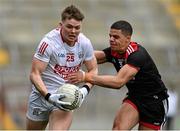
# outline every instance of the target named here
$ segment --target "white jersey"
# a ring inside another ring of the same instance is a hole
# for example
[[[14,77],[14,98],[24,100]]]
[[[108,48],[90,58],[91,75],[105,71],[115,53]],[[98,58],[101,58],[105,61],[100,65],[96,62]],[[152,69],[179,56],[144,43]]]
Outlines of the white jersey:
[[[59,87],[67,81],[67,78],[69,73],[79,71],[80,68],[84,61],[87,61],[92,59],[94,55],[92,45],[89,39],[81,33],[79,34],[78,39],[74,46],[72,47],[68,46],[63,40],[60,32],[60,28],[57,28],[47,33],[41,41],[35,53],[34,57],[44,62],[48,63],[47,67],[43,73],[42,74],[42,79],[48,90],[51,93],[55,92],[58,87]],[[37,91],[35,87],[34,86],[32,90]]]

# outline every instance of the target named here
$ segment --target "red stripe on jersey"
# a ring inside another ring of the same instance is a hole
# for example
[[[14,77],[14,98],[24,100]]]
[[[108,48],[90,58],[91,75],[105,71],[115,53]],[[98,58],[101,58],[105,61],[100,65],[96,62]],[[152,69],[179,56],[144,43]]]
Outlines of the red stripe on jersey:
[[[140,124],[151,129],[156,130],[160,130],[161,128],[161,126],[153,125],[153,124],[140,121]]]
[[[132,54],[130,53],[134,52],[130,47],[129,45],[127,49],[128,54]]]
[[[125,53],[121,54],[118,53],[118,52],[111,50],[111,55],[116,58],[124,58],[125,57]]]
[[[127,49],[125,53],[121,54],[115,51],[111,50],[111,55],[116,58],[120,59],[121,58],[128,58],[129,55],[134,52],[138,50],[138,46],[137,43],[133,42],[129,42],[131,43],[129,44]]]
[[[128,58],[129,55],[134,52],[138,50],[138,46],[136,42],[130,42],[130,43],[126,51],[126,56],[124,57]]]
[[[45,51],[48,46],[49,45],[45,42],[43,42],[39,50],[39,53],[43,55]]]
[[[42,51],[42,53],[43,55],[45,51],[48,46],[48,44],[45,44],[45,45]]]
[[[41,53],[41,51],[45,43],[43,42],[40,47],[38,52]]]

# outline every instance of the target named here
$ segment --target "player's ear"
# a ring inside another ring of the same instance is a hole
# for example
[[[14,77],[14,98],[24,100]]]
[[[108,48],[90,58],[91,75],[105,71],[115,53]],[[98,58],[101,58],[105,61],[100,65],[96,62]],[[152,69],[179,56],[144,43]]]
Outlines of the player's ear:
[[[59,27],[63,26],[62,25],[62,22],[59,22]]]
[[[131,40],[131,36],[129,35],[126,36],[128,42],[132,41]]]
[[[60,23],[59,23],[57,28],[61,28],[62,24]]]
[[[131,36],[129,35],[127,35],[127,39],[130,40],[131,40]]]

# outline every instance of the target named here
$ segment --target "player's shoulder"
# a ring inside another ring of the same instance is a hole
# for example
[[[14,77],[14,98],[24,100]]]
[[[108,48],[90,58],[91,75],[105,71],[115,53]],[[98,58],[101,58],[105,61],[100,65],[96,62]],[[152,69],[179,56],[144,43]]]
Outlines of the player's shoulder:
[[[128,47],[127,52],[130,54],[134,52],[143,52],[147,50],[143,47],[143,45],[142,44],[135,42],[131,42]]]
[[[46,34],[45,35],[44,37],[50,40],[55,38],[59,37],[59,31],[56,29],[54,29],[50,31]]]
[[[132,58],[137,60],[138,59],[144,60],[149,59],[149,55],[147,51],[142,45],[143,44],[140,44],[136,42],[132,42],[128,47],[126,54],[126,58]]]
[[[53,44],[53,46],[57,45],[59,42],[59,34],[60,32],[56,29],[54,29],[50,31],[46,34],[44,36],[42,40],[43,41],[44,41],[51,45]]]

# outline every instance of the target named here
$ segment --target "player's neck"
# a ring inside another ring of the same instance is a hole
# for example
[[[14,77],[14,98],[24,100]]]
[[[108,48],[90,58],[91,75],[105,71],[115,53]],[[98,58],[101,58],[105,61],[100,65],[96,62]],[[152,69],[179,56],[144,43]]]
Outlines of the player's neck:
[[[68,46],[73,47],[74,46],[76,42],[75,41],[73,42],[65,42]]]

